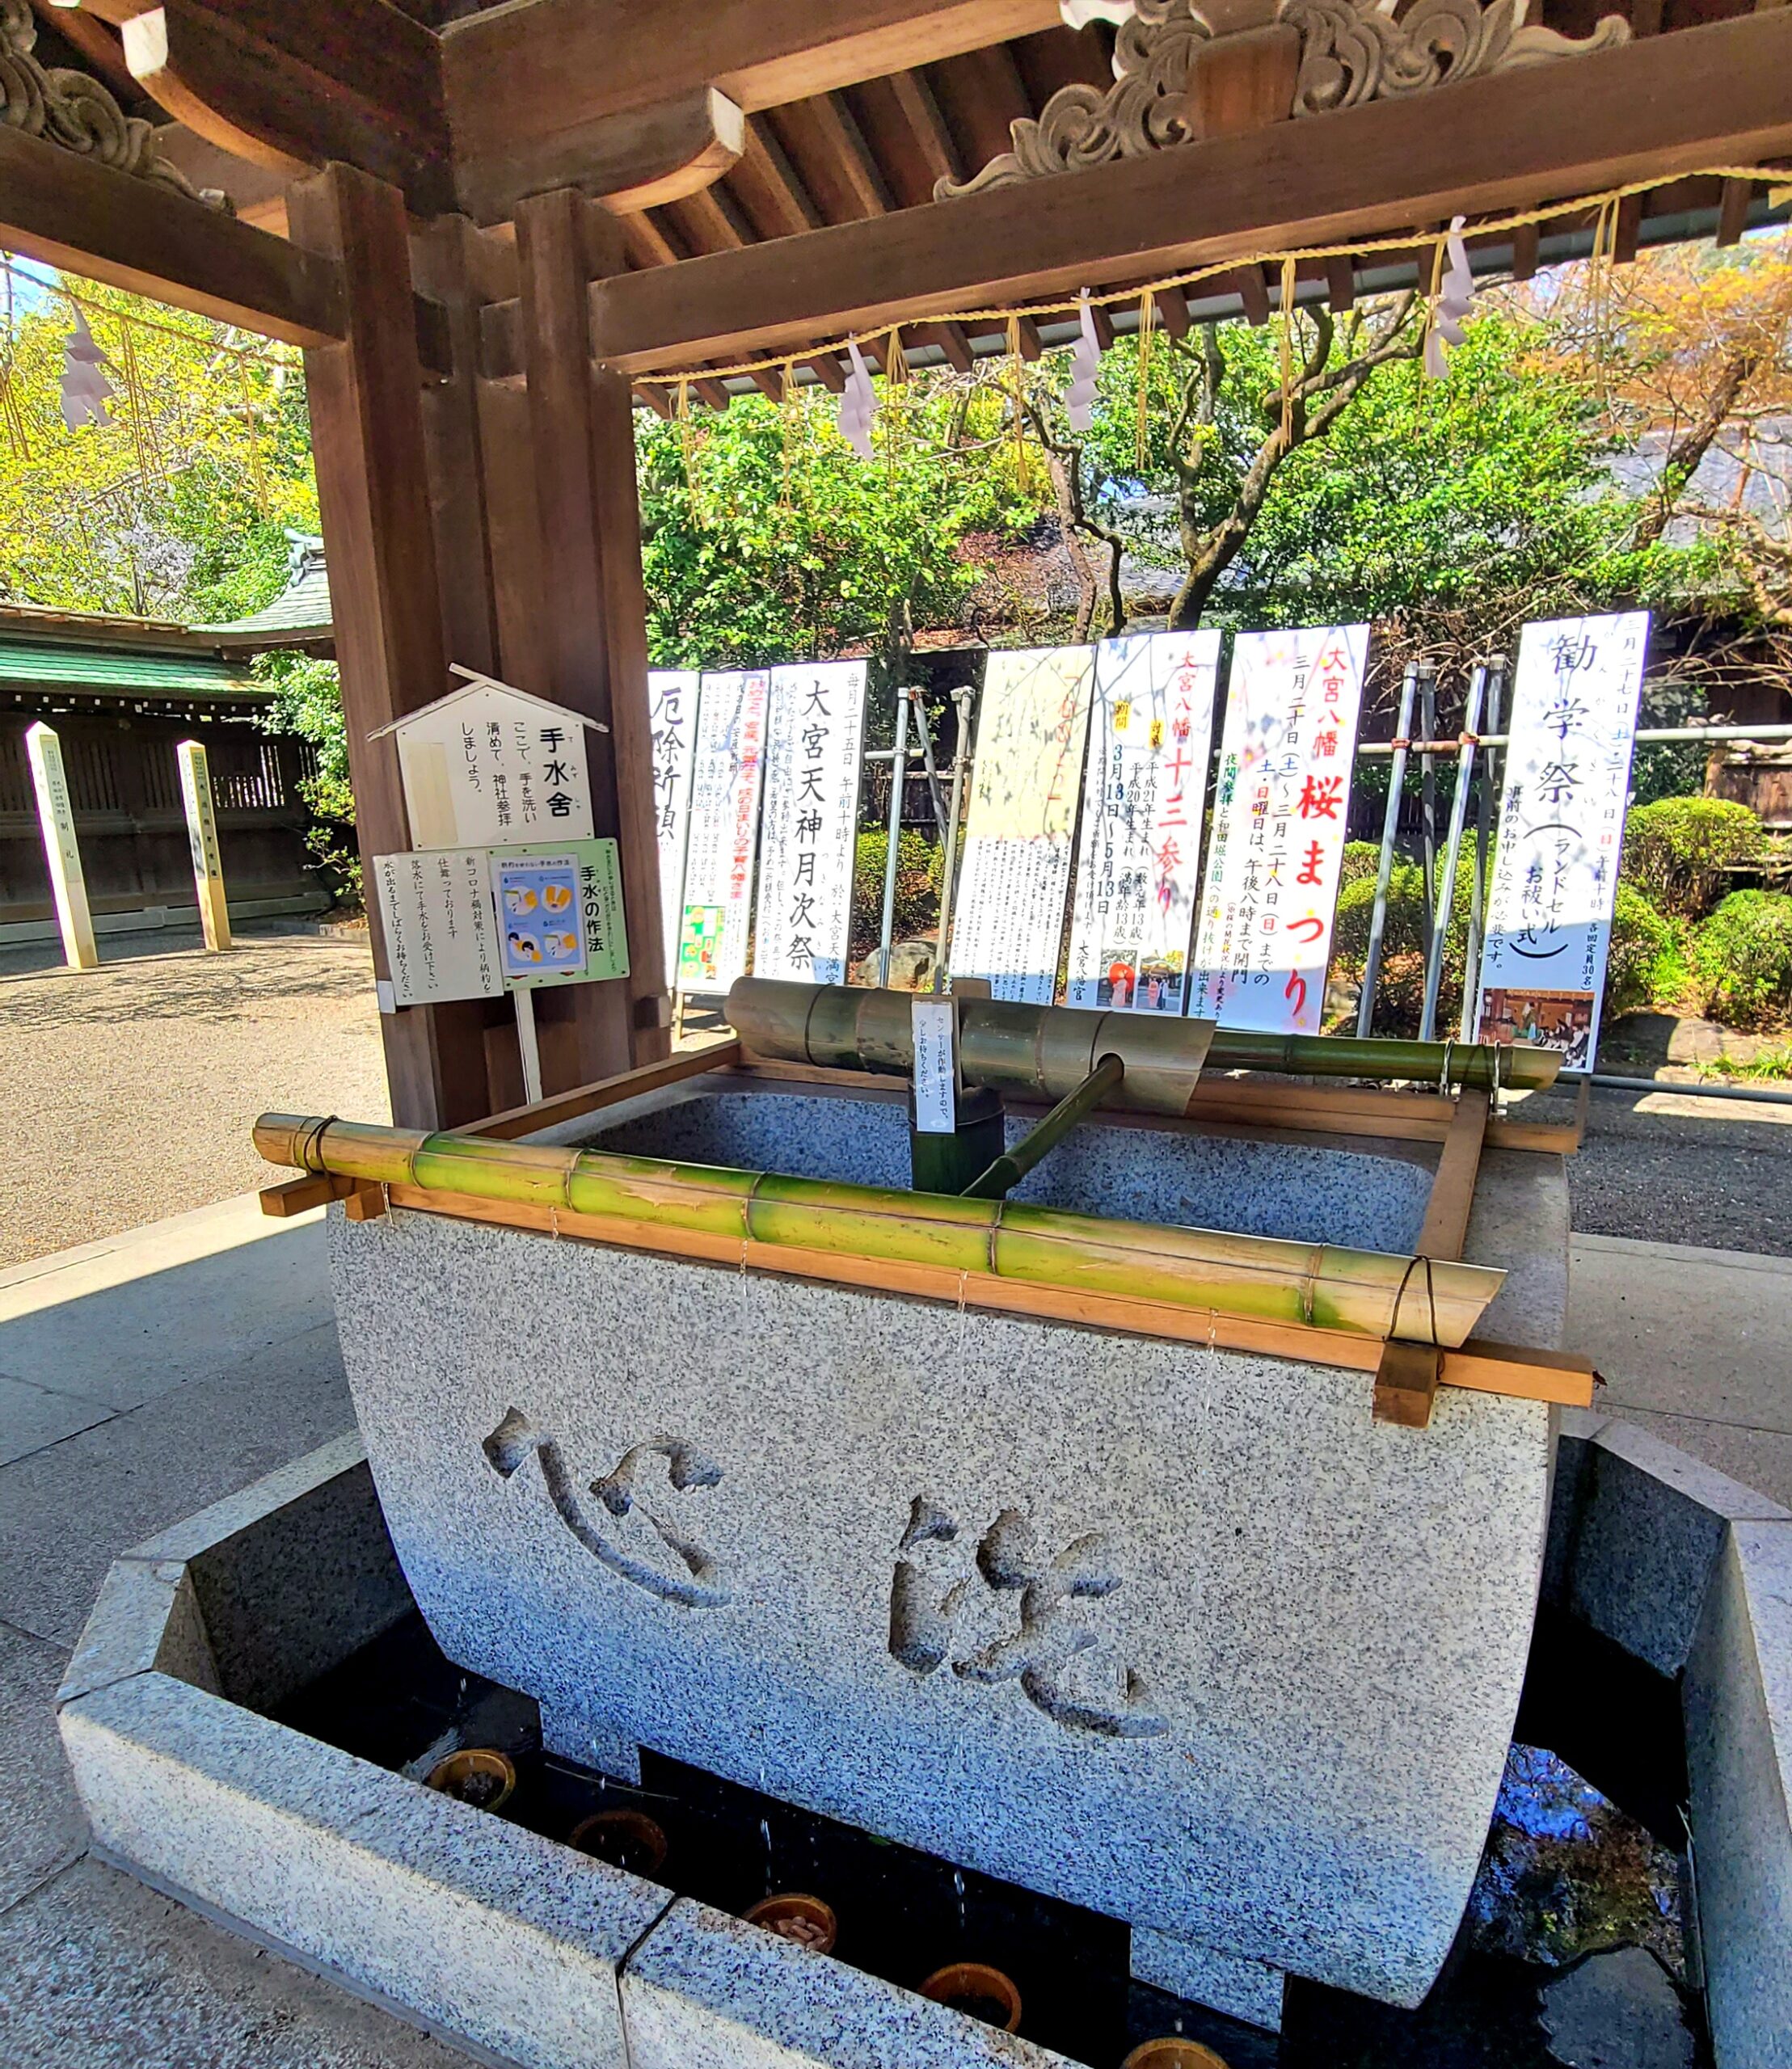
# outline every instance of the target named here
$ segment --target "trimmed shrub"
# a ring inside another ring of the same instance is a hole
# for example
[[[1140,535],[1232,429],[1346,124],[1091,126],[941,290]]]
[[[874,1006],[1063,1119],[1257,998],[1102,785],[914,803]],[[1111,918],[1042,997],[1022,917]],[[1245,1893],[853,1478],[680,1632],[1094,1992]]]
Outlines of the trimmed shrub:
[[[1613,1015],[1676,1005],[1688,988],[1689,980],[1684,929],[1660,913],[1640,890],[1620,879],[1610,935],[1605,990],[1606,1010]]]
[[[1792,895],[1747,889],[1731,894],[1696,931],[1691,958],[1706,1013],[1726,1025],[1741,1029],[1777,1027],[1792,1019]]]
[[[1622,867],[1625,877],[1661,913],[1696,921],[1710,912],[1726,887],[1725,867],[1758,860],[1764,850],[1764,833],[1759,817],[1746,805],[1707,797],[1676,797],[1634,807],[1627,815]]]
[[[931,933],[938,924],[943,879],[944,848],[913,829],[904,829],[899,840],[893,923],[893,938]],[[853,954],[860,957],[876,945],[881,917],[883,883],[888,844],[887,830],[873,828],[858,833],[854,858]]]

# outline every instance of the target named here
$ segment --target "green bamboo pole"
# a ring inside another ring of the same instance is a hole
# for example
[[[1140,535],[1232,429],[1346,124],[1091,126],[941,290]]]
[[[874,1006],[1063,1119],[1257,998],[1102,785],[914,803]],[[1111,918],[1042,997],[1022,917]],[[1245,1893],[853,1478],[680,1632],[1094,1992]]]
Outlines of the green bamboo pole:
[[[1123,1300],[1311,1326],[1377,1341],[1390,1338],[1459,1347],[1503,1280],[1503,1271],[1457,1262],[1071,1214],[1053,1210],[560,1148],[270,1114],[255,1123],[255,1147],[269,1162],[442,1195],[509,1203],[842,1256],[890,1259]]]
[[[1448,1089],[1541,1089],[1554,1082],[1562,1061],[1558,1051],[1538,1048],[1330,1036],[1288,1035],[1223,1029],[1203,1020],[970,999],[961,1001],[960,1061],[967,1081],[1018,1097],[1059,1100],[1080,1085],[1106,1052],[1119,1055],[1125,1072],[1114,1103],[1137,1110],[1182,1115],[1189,1110],[1203,1068],[1415,1082]],[[753,1055],[824,1066],[908,1076],[913,1068],[909,996],[902,992],[746,977],[732,987],[726,1010],[731,1024]]]
[[[1062,1138],[1124,1081],[1124,1066],[1118,1056],[1106,1056],[1082,1084],[1058,1102],[1013,1149],[1000,1156],[966,1188],[963,1197],[995,1199],[1005,1198]]]

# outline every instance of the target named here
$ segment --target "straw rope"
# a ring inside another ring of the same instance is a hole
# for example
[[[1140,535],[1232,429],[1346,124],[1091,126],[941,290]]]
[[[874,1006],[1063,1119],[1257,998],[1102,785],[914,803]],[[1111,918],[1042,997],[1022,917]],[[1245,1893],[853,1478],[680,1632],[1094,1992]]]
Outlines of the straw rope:
[[[850,343],[865,344],[883,339],[886,356],[904,327],[948,323],[980,330],[1001,327],[1007,334],[1009,356],[1018,358],[1018,321],[1075,316],[1081,307],[1081,296],[1073,298],[930,315],[864,331],[845,331],[830,341],[696,369],[649,365],[631,373],[635,383],[682,386],[698,378],[706,381],[775,370],[791,360],[845,352]],[[1409,230],[1373,238],[1239,255],[1121,289],[1090,293],[1090,302],[1103,308],[1131,305],[1160,293],[1187,289],[1246,267],[1274,265],[1280,270],[1284,285],[1303,263],[1431,247],[1435,278],[1449,234],[1446,228],[1422,233]],[[1783,167],[1725,166],[1653,176],[1604,191],[1495,217],[1465,226],[1465,238],[1478,239],[1592,212],[1595,220],[1596,259],[1607,264],[1615,247],[1617,204],[1626,199],[1697,179],[1737,179],[1770,185],[1773,205],[1788,194]],[[1284,314],[1292,316],[1291,301],[1284,301]]]

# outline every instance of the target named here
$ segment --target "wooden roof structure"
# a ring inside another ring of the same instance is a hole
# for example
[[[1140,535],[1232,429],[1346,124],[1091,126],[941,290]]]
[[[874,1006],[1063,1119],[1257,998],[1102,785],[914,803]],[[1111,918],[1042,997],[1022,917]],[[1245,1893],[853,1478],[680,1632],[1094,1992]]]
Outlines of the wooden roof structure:
[[[631,407],[782,387],[783,369],[839,389],[845,339],[967,367],[980,352],[1038,353],[1079,289],[1107,297],[1101,323],[1123,329],[1144,306],[1173,332],[1208,314],[1270,315],[1293,252],[1294,293],[1332,302],[1426,272],[1437,232],[1465,214],[1478,261],[1518,272],[1595,239],[1621,262],[1651,238],[1710,233],[1732,242],[1762,213],[1792,145],[1792,6],[1725,0],[0,0],[0,246],[304,346],[364,851],[408,845],[394,755],[369,734],[441,693],[452,658],[605,720],[598,828],[620,839],[633,976],[544,996],[539,1039],[550,1090],[654,1060],[667,1053]],[[397,1119],[441,1126],[512,1102],[517,1065],[503,1018],[471,1005],[408,1009],[385,1021]]]

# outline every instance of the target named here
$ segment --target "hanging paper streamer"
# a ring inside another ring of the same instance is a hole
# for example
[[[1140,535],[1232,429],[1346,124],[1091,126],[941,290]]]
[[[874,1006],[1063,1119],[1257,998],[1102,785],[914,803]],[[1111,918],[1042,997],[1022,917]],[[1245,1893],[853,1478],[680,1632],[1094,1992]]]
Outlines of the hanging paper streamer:
[[[848,341],[850,371],[839,406],[838,424],[842,436],[862,458],[869,461],[875,456],[871,432],[879,407],[870,370],[856,340]]]
[[[105,375],[112,364],[93,338],[83,312],[77,306],[74,311],[74,328],[65,343],[65,364],[61,385],[61,410],[65,426],[72,431],[89,422],[102,426],[109,421],[107,406],[116,393]]]
[[[1098,392],[1097,381],[1102,353],[1087,290],[1082,293],[1080,311],[1080,335],[1070,360],[1072,378],[1065,396],[1065,411],[1071,428],[1077,432],[1086,432],[1091,426]]]
[[[1436,293],[1424,345],[1423,365],[1427,375],[1432,379],[1444,378],[1448,370],[1445,347],[1453,349],[1463,343],[1462,321],[1473,305],[1474,283],[1461,234],[1465,218],[1459,214],[1453,221],[1445,247],[1448,263]]]

